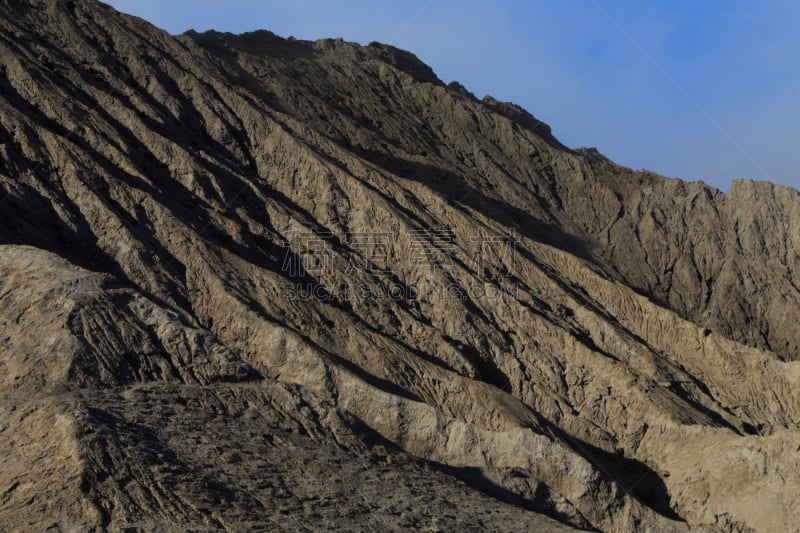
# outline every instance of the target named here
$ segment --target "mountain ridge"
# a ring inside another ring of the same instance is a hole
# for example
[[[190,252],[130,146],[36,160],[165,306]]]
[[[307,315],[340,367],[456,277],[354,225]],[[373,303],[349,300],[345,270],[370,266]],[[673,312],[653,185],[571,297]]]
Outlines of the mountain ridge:
[[[439,79],[412,56],[381,45],[363,47],[337,40],[294,42],[263,32],[246,37],[212,33],[173,36],[97,2],[5,1],[0,29],[3,75],[0,81],[0,358],[6,367],[2,409],[26,417],[0,431],[4,450],[20,449],[0,475],[0,520],[20,527],[53,523],[102,529],[127,527],[275,528],[275,509],[296,528],[387,529],[481,527],[516,530],[571,527],[602,530],[775,529],[797,522],[791,499],[798,484],[785,467],[799,458],[792,444],[800,417],[797,364],[798,266],[800,203],[797,191],[759,183],[739,183],[727,193],[622,167],[591,153],[566,149],[523,109],[472,95]],[[47,472],[36,442],[59,443],[47,420],[63,420],[65,473]],[[50,508],[37,500],[50,479],[68,487]],[[344,474],[361,479],[366,490],[350,494]],[[453,509],[436,491],[461,499],[464,511]],[[257,467],[270,471],[268,482],[259,481]]]

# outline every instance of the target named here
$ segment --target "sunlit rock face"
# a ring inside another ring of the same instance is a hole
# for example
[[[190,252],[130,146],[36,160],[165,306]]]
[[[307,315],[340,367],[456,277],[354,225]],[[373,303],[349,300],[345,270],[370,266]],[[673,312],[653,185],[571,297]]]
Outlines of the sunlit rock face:
[[[214,32],[173,36],[94,1],[0,1],[0,456],[0,529],[276,530],[281,529],[558,531],[567,529],[785,531],[799,524],[798,477],[800,271],[800,201],[797,191],[765,183],[735,182],[729,193],[618,166],[593,149],[569,150],[528,111],[489,97],[479,100],[458,84],[445,85],[416,56],[385,45],[285,40],[265,31],[236,36]]]

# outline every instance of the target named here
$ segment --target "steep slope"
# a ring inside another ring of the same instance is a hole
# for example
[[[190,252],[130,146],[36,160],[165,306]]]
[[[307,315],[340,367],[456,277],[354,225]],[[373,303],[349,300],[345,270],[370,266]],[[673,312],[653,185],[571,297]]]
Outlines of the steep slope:
[[[431,526],[455,530],[488,525],[525,532],[527,522],[546,531],[568,530],[555,522],[467,489],[439,471],[437,466],[407,457],[364,431],[352,417],[297,387],[264,379],[222,346],[208,331],[185,327],[176,316],[107,276],[87,272],[48,252],[29,247],[3,246],[0,261],[4,371],[0,441],[3,451],[0,508],[3,529],[42,530],[56,525],[63,529],[111,528],[233,530],[284,527],[288,529],[322,526],[356,530]]]
[[[376,44],[365,47],[340,41],[289,42],[266,32],[242,35],[188,33],[177,38],[95,2],[0,1],[0,243],[0,350],[3,408],[13,413],[0,435],[4,452],[22,443],[51,443],[60,469],[43,468],[40,452],[15,452],[15,469],[4,469],[0,521],[23,515],[28,524],[163,527],[479,528],[509,530],[569,526],[604,530],[781,529],[798,522],[795,442],[800,411],[796,334],[799,200],[796,191],[764,184],[736,184],[728,194],[615,166],[594,151],[570,151],[526,111],[443,84],[428,67],[406,52]],[[55,486],[40,484],[51,477],[65,487],[49,509],[35,503]]]
[[[727,195],[702,184],[662,179],[648,172],[634,172],[616,165],[592,149],[571,153],[552,136],[550,128],[516,106],[485,97],[480,103],[458,83],[447,87],[421,62],[407,53],[374,43],[364,48],[339,41],[289,42],[265,31],[236,36],[211,32],[201,35],[190,32],[186,36],[212,52],[229,78],[254,91],[260,98],[299,117],[346,148],[403,177],[422,181],[437,192],[535,234],[534,238],[569,250],[606,266],[608,273],[680,314],[742,343],[770,350],[794,361],[800,350],[790,325],[800,317],[797,283],[798,234],[789,230],[798,223],[798,192],[790,188],[736,180]]]

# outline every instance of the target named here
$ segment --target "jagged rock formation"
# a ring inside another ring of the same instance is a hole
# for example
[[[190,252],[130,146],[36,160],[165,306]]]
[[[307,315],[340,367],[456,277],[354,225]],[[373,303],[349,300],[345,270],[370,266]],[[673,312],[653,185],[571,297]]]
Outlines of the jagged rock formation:
[[[794,189],[737,181],[728,193],[617,166],[592,149],[570,151],[526,110],[487,97],[480,101],[458,84],[445,85],[413,55],[377,43],[364,47],[338,40],[302,42],[259,32],[237,36],[210,32],[174,36],[94,2],[0,0],[0,305],[0,447],[0,523],[11,529],[322,529],[671,530],[782,531],[798,525],[798,358],[800,199]]]

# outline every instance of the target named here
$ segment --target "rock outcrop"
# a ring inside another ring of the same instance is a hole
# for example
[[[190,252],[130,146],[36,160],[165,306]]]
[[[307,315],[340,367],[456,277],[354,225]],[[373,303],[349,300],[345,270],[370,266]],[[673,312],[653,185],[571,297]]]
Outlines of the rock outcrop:
[[[0,450],[0,523],[8,529],[345,529],[682,531],[687,529],[782,531],[800,524],[797,469],[800,414],[800,285],[800,198],[795,190],[764,183],[736,182],[728,192],[619,167],[592,149],[569,150],[531,114],[515,105],[476,97],[458,84],[446,85],[414,55],[380,44],[286,40],[264,31],[240,35],[189,32],[175,37],[95,1],[0,0],[0,369]]]

